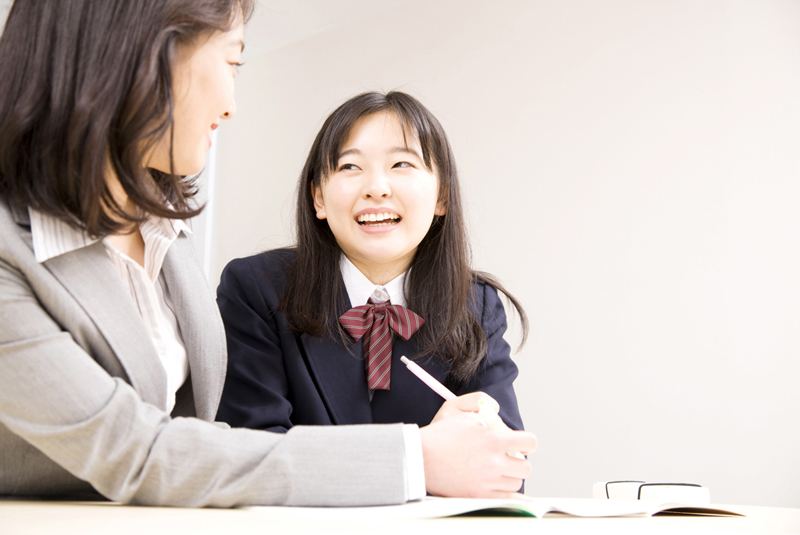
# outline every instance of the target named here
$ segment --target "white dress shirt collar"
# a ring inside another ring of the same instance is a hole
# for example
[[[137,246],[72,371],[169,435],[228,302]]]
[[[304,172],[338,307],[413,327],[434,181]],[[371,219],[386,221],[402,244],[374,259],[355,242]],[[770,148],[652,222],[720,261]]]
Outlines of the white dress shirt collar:
[[[348,295],[352,307],[367,304],[367,301],[371,296],[374,302],[381,302],[389,299],[392,304],[406,306],[405,289],[406,271],[383,286],[372,283],[343,253],[340,262],[340,269]]]
[[[29,207],[28,209],[30,220],[34,254],[36,259],[40,263],[53,258],[93,244],[102,239],[90,237],[86,232],[75,227],[60,219]],[[175,239],[181,231],[187,234],[191,234],[191,230],[184,221],[150,217],[141,225],[146,229],[150,229],[169,239]]]

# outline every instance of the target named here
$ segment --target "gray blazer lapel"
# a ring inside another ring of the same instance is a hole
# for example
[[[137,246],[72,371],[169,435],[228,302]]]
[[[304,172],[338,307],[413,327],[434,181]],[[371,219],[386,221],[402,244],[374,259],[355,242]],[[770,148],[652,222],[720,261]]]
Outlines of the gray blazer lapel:
[[[87,313],[104,337],[120,362],[132,384],[143,400],[163,410],[166,408],[166,374],[148,333],[138,313],[113,266],[102,243],[97,243],[47,260],[43,264],[61,283]]]
[[[27,207],[14,203],[8,204],[9,210],[15,222],[17,223],[20,237],[23,241],[31,250],[33,249],[32,240],[32,235],[30,229],[31,223]]]
[[[162,267],[170,300],[180,328],[182,338],[188,355],[196,413],[202,419],[213,421],[216,415],[224,383],[227,358],[224,330],[217,306],[204,276],[197,261],[189,238],[181,234],[171,246],[166,256]]]
[[[300,338],[307,357],[310,370],[314,377],[322,398],[329,410],[334,423],[339,425],[372,423],[372,415],[364,367],[361,341],[355,342],[346,348],[328,338],[322,339],[303,334]]]

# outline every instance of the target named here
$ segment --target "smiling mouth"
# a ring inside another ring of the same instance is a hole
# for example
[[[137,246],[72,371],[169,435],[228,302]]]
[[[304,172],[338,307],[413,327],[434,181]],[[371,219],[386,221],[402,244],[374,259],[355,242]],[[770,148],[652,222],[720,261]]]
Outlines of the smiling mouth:
[[[362,226],[371,226],[369,227],[396,225],[403,219],[398,214],[390,213],[373,213],[371,214],[365,214],[361,215],[356,218],[357,223]]]

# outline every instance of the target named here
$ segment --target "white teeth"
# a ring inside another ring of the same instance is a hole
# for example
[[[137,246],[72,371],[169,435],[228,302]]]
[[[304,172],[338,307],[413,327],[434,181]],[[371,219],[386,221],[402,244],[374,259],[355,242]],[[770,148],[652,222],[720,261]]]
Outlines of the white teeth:
[[[399,219],[399,215],[394,213],[390,213],[377,213],[365,214],[358,216],[357,221],[362,223],[369,222],[381,222],[385,220],[395,220]]]

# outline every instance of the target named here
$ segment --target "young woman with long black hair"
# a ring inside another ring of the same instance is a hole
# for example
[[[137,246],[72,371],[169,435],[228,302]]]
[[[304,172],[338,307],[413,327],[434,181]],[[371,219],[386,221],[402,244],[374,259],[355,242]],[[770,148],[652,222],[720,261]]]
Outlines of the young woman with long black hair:
[[[455,159],[443,127],[428,109],[407,93],[364,93],[347,100],[326,119],[309,152],[297,189],[297,245],[291,249],[270,251],[231,262],[223,273],[217,299],[227,332],[229,355],[228,375],[218,418],[233,425],[283,432],[297,425],[410,422],[422,426],[431,423],[444,399],[408,371],[400,359],[404,356],[419,363],[456,395],[484,391],[499,403],[499,416],[511,429],[523,428],[512,384],[518,373],[505,340],[506,316],[497,291],[505,293],[521,317],[524,337],[528,323],[520,304],[491,275],[472,270]],[[402,329],[409,317],[414,328]]]

